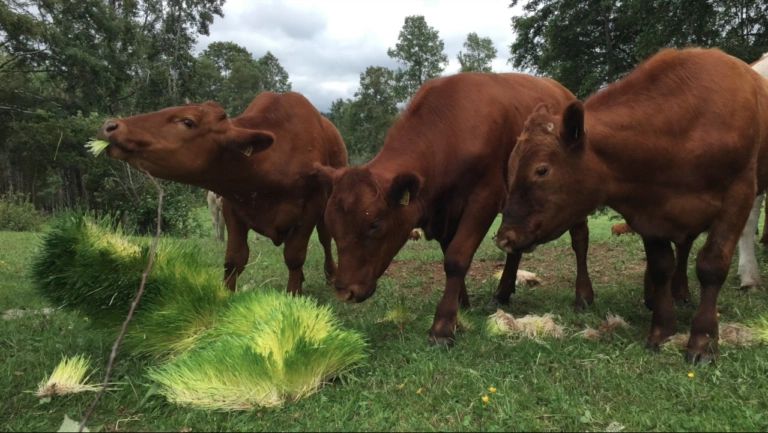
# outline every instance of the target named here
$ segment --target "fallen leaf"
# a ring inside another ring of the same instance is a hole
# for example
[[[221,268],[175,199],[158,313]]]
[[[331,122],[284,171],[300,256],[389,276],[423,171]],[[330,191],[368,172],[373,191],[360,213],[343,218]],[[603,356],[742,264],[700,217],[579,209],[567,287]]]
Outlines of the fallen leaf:
[[[63,422],[58,430],[59,433],[64,432],[78,432],[79,430],[80,423],[75,421],[71,419],[65,414]],[[83,427],[83,432],[91,432],[87,427]]]

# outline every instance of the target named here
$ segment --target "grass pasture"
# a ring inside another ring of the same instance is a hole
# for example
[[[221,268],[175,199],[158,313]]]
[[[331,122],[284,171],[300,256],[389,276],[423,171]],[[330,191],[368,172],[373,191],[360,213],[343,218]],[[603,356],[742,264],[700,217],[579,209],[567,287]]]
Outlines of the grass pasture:
[[[145,365],[123,352],[118,359],[113,378],[120,389],[106,394],[88,427],[93,431],[238,431],[479,430],[692,431],[768,431],[768,348],[761,346],[747,349],[722,346],[718,366],[686,366],[681,351],[668,346],[657,356],[642,349],[652,316],[641,303],[644,256],[638,236],[611,237],[608,217],[591,219],[589,266],[596,295],[595,305],[582,314],[573,313],[575,261],[567,235],[522,258],[521,269],[535,272],[544,282],[538,287],[519,287],[507,311],[517,316],[551,312],[569,329],[564,340],[520,341],[486,336],[484,308],[497,284],[492,275],[503,267],[503,255],[491,242],[498,220],[477,252],[466,284],[474,307],[466,313],[472,328],[459,331],[453,349],[427,347],[426,337],[444,282],[440,249],[436,242],[408,242],[380,282],[377,294],[362,304],[348,305],[337,302],[322,275],[322,250],[315,238],[311,241],[305,271],[305,293],[332,307],[344,327],[360,330],[370,343],[370,355],[364,366],[306,399],[277,408],[243,413],[206,412],[172,405],[159,395],[147,395],[151,385],[144,375]],[[0,431],[56,431],[66,415],[80,421],[95,395],[89,392],[40,402],[33,392],[65,355],[83,354],[99,367],[91,379],[100,383],[114,336],[90,329],[84,317],[61,311],[0,321]],[[27,268],[40,243],[40,234],[0,232],[0,311],[50,307],[32,291]],[[251,260],[238,283],[254,289],[270,286],[283,289],[288,277],[281,251],[264,238],[255,243],[250,235]],[[768,294],[764,291],[740,292],[735,259],[719,301],[720,321],[744,323],[768,313]],[[623,316],[631,328],[616,330],[602,341],[587,340],[575,335],[587,325],[596,329],[609,312]],[[211,264],[223,263],[225,244],[217,242],[211,237],[184,240],[196,244]],[[387,311],[403,301],[416,318],[402,327],[381,320]],[[693,262],[703,238],[695,244],[688,268],[695,303],[699,294]],[[687,333],[693,310],[678,311],[678,331]],[[766,264],[767,254],[757,247],[758,261]]]

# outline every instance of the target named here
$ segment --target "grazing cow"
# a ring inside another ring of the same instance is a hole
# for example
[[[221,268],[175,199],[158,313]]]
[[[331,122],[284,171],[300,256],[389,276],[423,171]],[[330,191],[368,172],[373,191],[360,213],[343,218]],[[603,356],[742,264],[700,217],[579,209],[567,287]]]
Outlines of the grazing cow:
[[[625,223],[620,223],[613,225],[611,231],[614,236],[619,236],[629,234],[633,234],[635,233],[629,225]]]
[[[618,211],[643,239],[652,289],[653,320],[646,347],[656,352],[664,341],[676,332],[675,311],[669,283],[675,271],[675,259],[671,244],[688,245],[701,233],[708,230],[707,241],[697,255],[696,272],[701,285],[701,302],[693,319],[686,357],[689,362],[707,362],[716,358],[718,337],[717,296],[726,277],[734,250],[749,216],[755,197],[768,186],[768,82],[743,62],[716,49],[664,50],[640,65],[628,76],[589,98],[584,104],[577,100],[553,116],[543,103],[530,115],[510,160],[510,189],[497,244],[505,251],[520,251],[556,238],[599,206],[606,205]]]
[[[420,231],[416,230],[413,230],[410,235],[409,239],[413,241],[418,241],[420,238],[421,240],[421,235]]]
[[[445,292],[437,308],[429,337],[430,343],[453,344],[458,306],[469,307],[465,278],[474,254],[504,204],[506,193],[506,162],[524,122],[524,116],[541,101],[546,101],[555,111],[576,99],[568,90],[552,80],[520,74],[492,74],[466,73],[431,80],[421,87],[408,107],[389,130],[383,147],[376,157],[365,166],[338,170],[326,167],[317,167],[333,190],[326,211],[326,221],[338,248],[339,266],[335,287],[338,300],[356,303],[367,299],[376,291],[376,282],[408,239],[414,227],[422,228],[426,240],[438,240],[444,254]],[[593,301],[593,292],[586,265],[588,233],[585,217],[570,226],[578,267],[576,298],[579,306]],[[507,304],[514,289],[520,254],[516,252],[507,256],[502,278],[494,296],[496,303]]]
[[[227,286],[234,291],[237,277],[248,263],[249,249],[247,239],[248,230],[252,229],[270,239],[277,247],[285,242],[284,259],[289,271],[287,289],[290,294],[301,294],[304,277],[303,270],[308,242],[315,226],[325,253],[325,274],[329,283],[334,280],[336,267],[331,251],[331,241],[322,218],[329,193],[322,183],[318,181],[314,165],[342,168],[347,165],[347,153],[341,137],[332,123],[320,114],[304,96],[293,92],[280,94],[265,91],[255,98],[242,115],[230,120],[221,106],[212,102],[167,108],[158,112],[105,121],[99,132],[99,139],[108,140],[107,156],[124,161],[156,177],[199,186],[223,196],[222,206],[228,234],[224,276]]]
[[[222,197],[219,195],[211,191],[207,191],[207,203],[210,212],[216,240],[220,242],[224,242],[225,226],[222,205]]]

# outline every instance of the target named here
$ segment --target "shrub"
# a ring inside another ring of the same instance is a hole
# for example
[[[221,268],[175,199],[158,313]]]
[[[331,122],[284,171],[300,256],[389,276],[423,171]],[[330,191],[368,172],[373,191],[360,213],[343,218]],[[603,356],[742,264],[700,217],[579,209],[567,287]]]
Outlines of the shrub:
[[[0,231],[35,231],[39,230],[43,222],[43,217],[36,209],[25,194],[10,189],[9,191],[4,194],[0,195]]]

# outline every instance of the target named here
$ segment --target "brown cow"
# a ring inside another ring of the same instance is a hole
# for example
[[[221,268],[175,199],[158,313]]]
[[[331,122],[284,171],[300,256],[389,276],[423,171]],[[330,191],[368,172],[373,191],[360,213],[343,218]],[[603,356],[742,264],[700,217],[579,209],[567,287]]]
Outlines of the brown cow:
[[[333,282],[336,267],[331,251],[331,239],[322,220],[328,193],[322,183],[318,182],[313,164],[341,168],[347,165],[347,154],[343,141],[333,124],[321,115],[304,96],[293,92],[282,94],[264,92],[257,96],[241,116],[230,120],[218,104],[211,102],[168,108],[157,112],[107,121],[101,127],[98,138],[110,141],[106,155],[123,161],[156,177],[199,186],[223,196],[223,208],[228,235],[225,263],[225,280],[230,290],[235,290],[237,277],[243,270],[248,261],[249,250],[247,240],[248,229],[252,229],[270,239],[277,247],[285,242],[284,259],[289,270],[288,293],[300,294],[304,277],[302,269],[310,236],[316,226],[325,254],[325,273],[328,281]]]
[[[701,286],[701,302],[692,322],[686,357],[689,362],[707,362],[716,358],[718,337],[717,296],[726,278],[731,259],[758,192],[768,187],[768,83],[743,62],[716,49],[665,50],[643,63],[625,78],[589,98],[584,104],[577,100],[553,116],[543,104],[531,114],[510,160],[510,192],[496,244],[506,252],[520,251],[556,238],[602,204],[617,210],[643,239],[653,294],[652,327],[645,347],[657,351],[662,342],[677,331],[670,281],[676,268],[671,242],[684,246],[708,229],[706,245],[698,252],[696,270]]]
[[[629,225],[625,223],[619,223],[612,226],[611,231],[614,236],[619,236],[629,234],[633,234],[635,233]]]
[[[339,268],[335,286],[337,299],[349,302],[363,302],[376,291],[376,282],[408,239],[414,227],[422,228],[426,240],[438,240],[444,254],[444,269],[447,277],[444,295],[436,311],[429,342],[441,344],[452,343],[459,304],[469,307],[465,278],[474,254],[503,205],[506,194],[506,162],[524,122],[524,116],[542,100],[558,110],[576,98],[569,91],[554,81],[520,74],[492,74],[467,73],[431,80],[418,91],[409,106],[388,132],[383,148],[373,160],[364,166],[340,170],[318,167],[333,190],[325,213],[329,231],[336,241],[339,257]],[[583,218],[570,226],[578,266],[576,301],[579,306],[593,301],[593,292],[586,265],[588,234],[587,219]],[[514,288],[520,253],[508,254],[502,277],[494,297],[496,302],[506,305]]]

